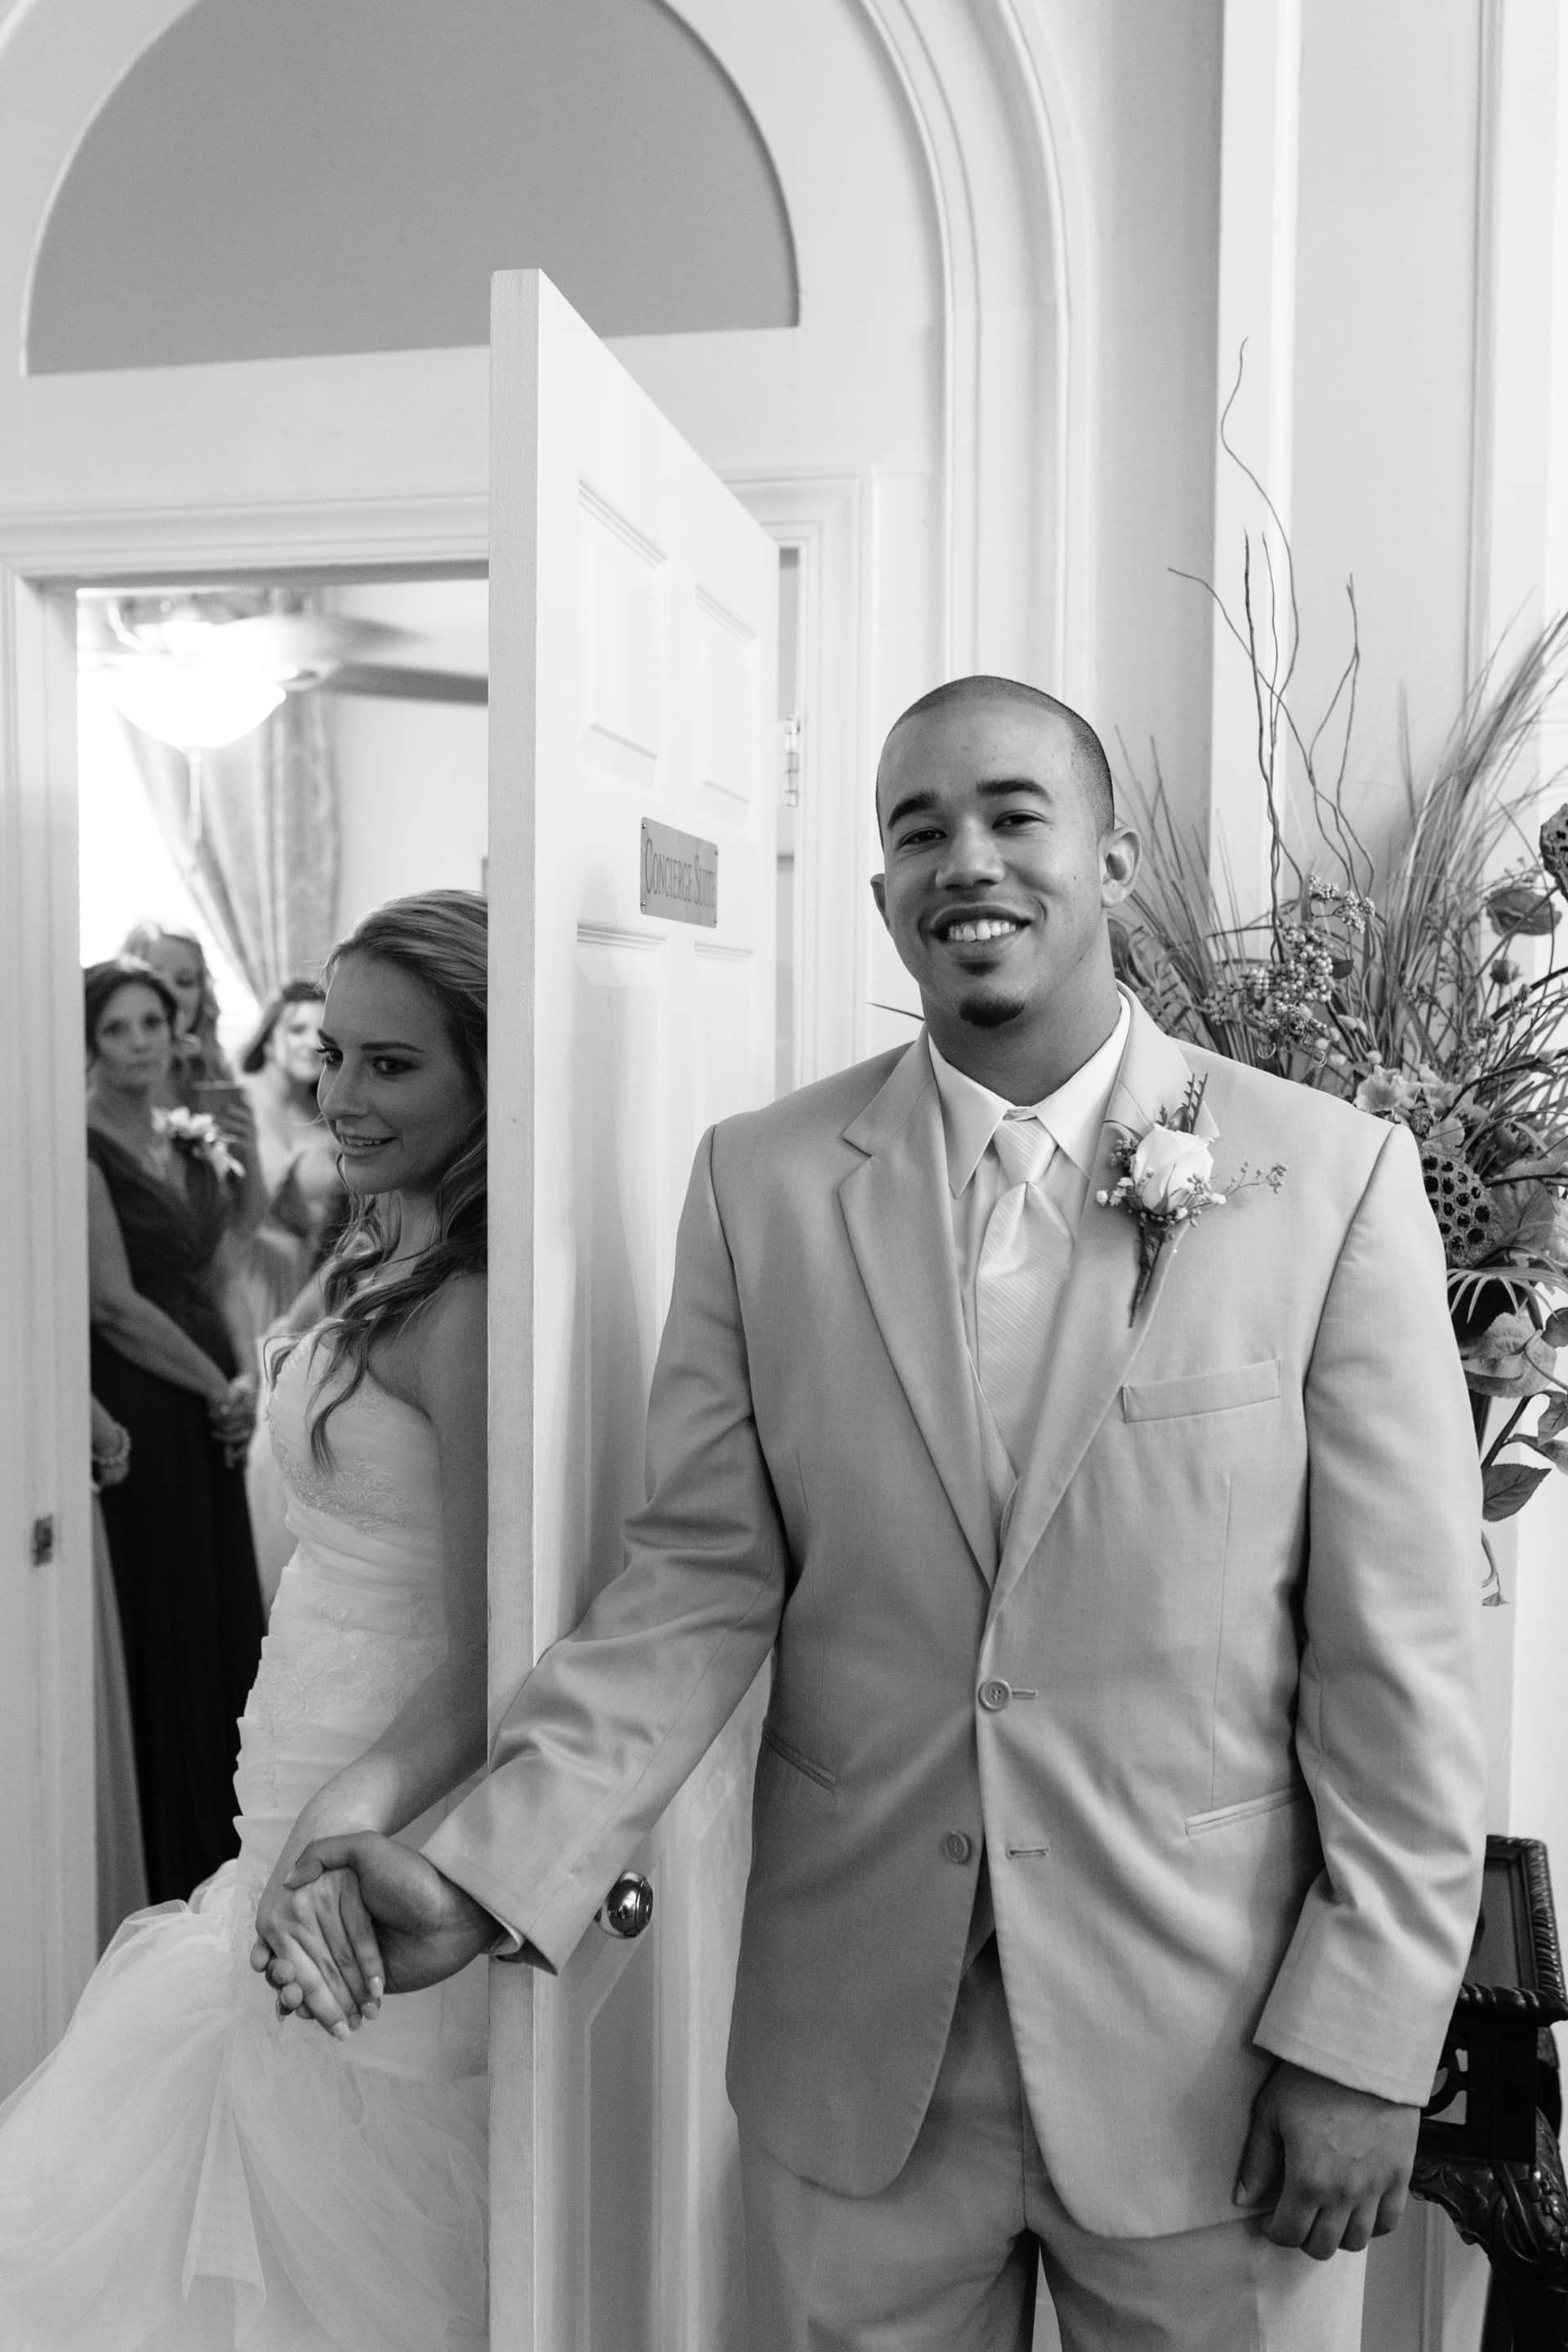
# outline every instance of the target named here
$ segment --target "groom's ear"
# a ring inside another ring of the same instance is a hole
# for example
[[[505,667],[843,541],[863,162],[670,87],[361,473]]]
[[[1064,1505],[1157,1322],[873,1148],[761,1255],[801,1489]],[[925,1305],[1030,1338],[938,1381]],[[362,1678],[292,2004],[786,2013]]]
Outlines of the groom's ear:
[[[885,927],[890,929],[887,908],[885,874],[879,872],[870,877],[870,888],[873,898]]]
[[[1102,876],[1100,892],[1102,907],[1110,908],[1122,903],[1132,890],[1142,863],[1142,846],[1140,835],[1132,827],[1117,824],[1101,836],[1100,850]]]

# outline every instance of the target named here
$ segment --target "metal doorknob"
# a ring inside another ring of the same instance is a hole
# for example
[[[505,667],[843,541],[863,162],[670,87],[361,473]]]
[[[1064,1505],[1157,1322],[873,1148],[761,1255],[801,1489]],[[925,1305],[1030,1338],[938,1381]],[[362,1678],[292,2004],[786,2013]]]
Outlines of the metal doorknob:
[[[616,1881],[595,1916],[595,1924],[606,1934],[624,1941],[641,1935],[652,1920],[654,1902],[651,1882],[640,1874],[627,1871]]]

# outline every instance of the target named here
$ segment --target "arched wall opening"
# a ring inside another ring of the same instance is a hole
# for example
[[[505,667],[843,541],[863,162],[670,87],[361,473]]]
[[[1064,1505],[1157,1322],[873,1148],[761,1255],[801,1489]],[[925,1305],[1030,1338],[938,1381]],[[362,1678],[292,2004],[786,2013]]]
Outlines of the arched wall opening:
[[[24,336],[31,374],[480,344],[487,339],[489,273],[522,262],[545,268],[600,336],[789,327],[800,317],[795,244],[779,177],[750,108],[710,48],[659,0],[580,0],[570,9],[499,0],[447,0],[440,8],[388,9],[382,0],[198,0],[135,58],[87,126],[51,202],[33,277]]]

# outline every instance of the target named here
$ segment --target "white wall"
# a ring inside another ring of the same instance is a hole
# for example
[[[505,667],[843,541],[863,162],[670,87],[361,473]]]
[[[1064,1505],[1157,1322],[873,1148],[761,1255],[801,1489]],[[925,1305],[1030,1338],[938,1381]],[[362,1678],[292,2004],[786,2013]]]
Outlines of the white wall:
[[[342,838],[337,931],[342,937],[372,908],[389,898],[439,887],[479,888],[486,845],[488,713],[484,707],[336,695],[328,700],[338,782]],[[406,649],[406,657],[429,666],[484,670],[489,590],[483,580],[361,584],[333,599],[338,608],[417,632],[420,643]]]
[[[1289,488],[1303,613],[1302,710],[1315,714],[1347,650],[1343,581],[1354,573],[1363,656],[1351,776],[1363,781],[1368,805],[1392,796],[1404,698],[1417,767],[1433,753],[1458,711],[1468,680],[1467,613],[1471,555],[1480,22],[1479,0],[1308,0],[1302,13],[1293,479]]]

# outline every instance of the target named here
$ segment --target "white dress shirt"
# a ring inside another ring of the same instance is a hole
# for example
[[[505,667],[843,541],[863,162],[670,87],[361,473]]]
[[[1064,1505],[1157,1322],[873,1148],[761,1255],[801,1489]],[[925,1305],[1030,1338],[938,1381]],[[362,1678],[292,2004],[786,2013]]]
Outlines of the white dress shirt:
[[[1100,1135],[1131,1021],[1124,996],[1116,1025],[1103,1044],[1058,1087],[1034,1105],[1016,1106],[949,1064],[927,1034],[927,1045],[942,1103],[955,1257],[966,1335],[973,1361],[976,1356],[975,1283],[987,1223],[1007,1180],[991,1143],[995,1129],[1012,1109],[1028,1109],[1051,1134],[1057,1148],[1043,1180],[1075,1237],[1089,1192]]]

